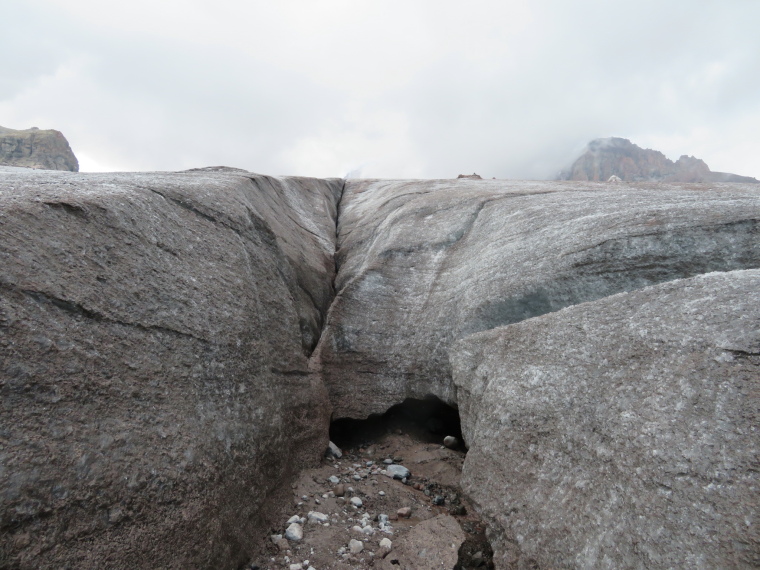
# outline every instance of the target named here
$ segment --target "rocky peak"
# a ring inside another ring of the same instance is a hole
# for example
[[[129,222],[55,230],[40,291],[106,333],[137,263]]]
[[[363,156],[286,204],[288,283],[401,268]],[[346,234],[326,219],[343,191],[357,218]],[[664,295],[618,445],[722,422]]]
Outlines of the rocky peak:
[[[759,182],[754,178],[719,172],[712,172],[703,160],[691,156],[683,155],[675,162],[671,161],[661,152],[650,149],[644,149],[624,138],[612,137],[592,140],[588,145],[585,152],[568,168],[559,175],[559,180],[604,181],[616,175],[623,181],[712,182]]]
[[[76,172],[80,169],[78,161],[63,134],[56,130],[41,130],[36,127],[24,130],[16,130],[0,126],[0,165],[24,167],[47,170],[60,170]]]

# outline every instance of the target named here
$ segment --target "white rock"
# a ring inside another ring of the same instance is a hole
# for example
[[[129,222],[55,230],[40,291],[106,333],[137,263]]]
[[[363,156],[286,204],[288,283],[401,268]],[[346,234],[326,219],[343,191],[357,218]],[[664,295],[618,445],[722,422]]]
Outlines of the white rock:
[[[299,563],[297,564],[290,564],[289,566],[289,570],[303,570],[303,568],[301,564]]]
[[[384,496],[387,494],[383,491],[380,491],[379,494],[379,496]]]
[[[285,538],[289,540],[296,541],[300,541],[303,537],[303,530],[301,524],[294,522],[287,527],[285,534]]]
[[[341,458],[343,454],[341,450],[331,441],[330,441],[328,445],[327,453],[328,453],[332,455],[337,458]]]
[[[357,554],[363,551],[364,546],[362,542],[352,538],[349,542],[348,547],[351,554]]]
[[[401,465],[397,465],[389,465],[386,470],[386,475],[392,478],[397,479],[404,479],[409,477],[411,473],[407,468]]]
[[[357,508],[361,507],[363,503],[361,499],[357,497],[351,497],[350,502],[353,506]]]
[[[443,441],[444,445],[448,448],[452,448],[456,447],[459,443],[458,439],[456,437],[452,436],[446,436]]]
[[[379,545],[380,547],[389,551],[392,549],[392,541],[387,538],[383,538],[380,542]]]
[[[355,525],[350,529],[354,532],[361,534],[363,533],[363,530],[361,526]]]
[[[329,516],[323,513],[314,511],[310,511],[307,516],[310,523],[324,523],[329,520]]]
[[[292,515],[294,516],[290,517],[286,523],[287,524],[289,525],[296,522],[300,523],[300,519],[299,515]]]
[[[334,475],[329,477],[329,482],[335,485],[336,485],[340,483],[340,479],[336,476]]]
[[[369,536],[373,535],[375,531],[374,530],[371,526],[365,526],[365,527],[361,529],[364,534]]]

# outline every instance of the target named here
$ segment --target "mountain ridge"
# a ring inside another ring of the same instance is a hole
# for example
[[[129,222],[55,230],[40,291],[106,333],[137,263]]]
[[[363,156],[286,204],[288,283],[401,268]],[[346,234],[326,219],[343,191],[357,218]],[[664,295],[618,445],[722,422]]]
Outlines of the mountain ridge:
[[[725,182],[760,183],[756,178],[721,172],[713,172],[703,160],[684,154],[675,162],[669,159],[660,151],[642,148],[627,139],[618,137],[593,139],[587,146],[585,151],[572,165],[560,172],[557,180],[596,181],[606,181],[614,176],[623,181],[630,182],[654,181],[661,182]]]

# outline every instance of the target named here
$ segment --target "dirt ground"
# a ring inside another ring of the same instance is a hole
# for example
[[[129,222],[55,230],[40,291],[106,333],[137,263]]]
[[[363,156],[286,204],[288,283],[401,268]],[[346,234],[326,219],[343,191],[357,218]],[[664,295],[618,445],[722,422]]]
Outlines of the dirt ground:
[[[292,503],[279,528],[275,528],[249,567],[261,569],[345,570],[371,568],[402,570],[493,568],[491,548],[485,537],[485,527],[458,486],[466,450],[460,445],[450,449],[442,445],[446,424],[461,439],[457,424],[430,420],[430,414],[412,418],[406,413],[395,413],[363,422],[348,422],[334,427],[330,435],[341,447],[343,455],[339,458],[328,454],[320,467],[304,471],[292,489]],[[392,464],[405,466],[412,473],[403,481],[382,473]],[[300,540],[287,540],[285,536],[292,518],[302,528],[303,536]],[[404,512],[404,508],[411,509],[407,519]]]

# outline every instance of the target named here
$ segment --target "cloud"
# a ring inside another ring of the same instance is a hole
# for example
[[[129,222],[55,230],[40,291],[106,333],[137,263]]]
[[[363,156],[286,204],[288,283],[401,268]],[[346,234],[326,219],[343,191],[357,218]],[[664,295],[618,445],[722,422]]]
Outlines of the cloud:
[[[460,3],[448,0],[411,2],[347,0],[260,2],[241,3],[228,0],[97,2],[89,0],[31,0],[6,10],[0,48],[12,57],[0,79],[0,125],[57,128],[67,136],[84,167],[133,170],[178,169],[222,163],[266,173],[339,176],[360,166],[362,175],[381,177],[451,177],[474,170],[485,177],[536,178],[551,177],[596,137],[622,136],[674,158],[686,153],[701,157],[714,169],[759,177],[760,128],[760,41],[753,27],[760,18],[760,4],[741,0],[698,4],[688,1],[617,3],[588,0],[569,3],[556,0]]]

